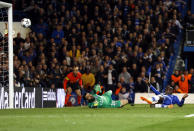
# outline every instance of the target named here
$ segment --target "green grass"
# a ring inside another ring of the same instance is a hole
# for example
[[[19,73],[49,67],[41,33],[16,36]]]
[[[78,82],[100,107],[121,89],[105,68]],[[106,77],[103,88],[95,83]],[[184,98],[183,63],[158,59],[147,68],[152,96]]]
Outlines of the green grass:
[[[182,108],[176,107],[173,109],[159,109],[149,108],[149,105],[136,105],[132,107],[128,105],[124,107],[116,109],[90,109],[86,107],[75,107],[58,109],[54,108],[40,109],[26,109],[4,110],[0,110],[0,131],[59,131],[57,130],[66,131],[78,131],[82,130],[87,131],[89,130],[94,131],[119,131],[117,130],[126,131],[163,131],[167,130],[174,131],[194,131],[194,117],[188,118],[184,118],[184,116],[190,114],[194,114],[194,105],[184,105]]]

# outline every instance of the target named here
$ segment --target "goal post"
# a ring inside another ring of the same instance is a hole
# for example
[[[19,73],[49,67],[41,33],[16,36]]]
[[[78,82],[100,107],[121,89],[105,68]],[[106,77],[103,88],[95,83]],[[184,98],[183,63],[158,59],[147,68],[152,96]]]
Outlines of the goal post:
[[[9,107],[10,109],[13,108],[14,96],[14,82],[13,73],[14,75],[13,68],[13,34],[12,36],[13,28],[13,13],[12,4],[4,2],[1,2],[0,0],[0,8],[7,8],[8,10],[7,14],[8,16],[8,77],[9,81],[8,79],[9,85],[8,83],[9,87]]]

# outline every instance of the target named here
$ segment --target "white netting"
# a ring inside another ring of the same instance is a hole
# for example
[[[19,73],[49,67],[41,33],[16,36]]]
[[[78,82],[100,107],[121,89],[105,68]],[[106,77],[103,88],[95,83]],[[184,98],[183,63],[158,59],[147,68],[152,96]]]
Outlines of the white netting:
[[[1,86],[5,87],[9,85],[9,78],[8,74],[9,76],[8,60],[8,8],[0,8],[0,25],[1,23],[0,28],[1,28],[0,35],[0,88]]]

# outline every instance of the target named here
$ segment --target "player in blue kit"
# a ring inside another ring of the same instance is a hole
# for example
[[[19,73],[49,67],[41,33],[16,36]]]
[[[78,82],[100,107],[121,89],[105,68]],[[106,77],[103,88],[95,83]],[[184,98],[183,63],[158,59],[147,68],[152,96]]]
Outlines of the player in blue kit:
[[[166,107],[171,108],[172,108],[174,104],[176,104],[180,107],[183,106],[185,99],[186,98],[188,97],[188,94],[185,94],[182,98],[180,102],[177,96],[172,94],[173,92],[173,88],[169,86],[167,86],[165,94],[163,94],[155,89],[155,87],[149,83],[148,84],[148,85],[152,91],[157,95],[150,98],[140,97],[143,101],[145,101],[149,104],[161,104],[161,107],[166,108]]]

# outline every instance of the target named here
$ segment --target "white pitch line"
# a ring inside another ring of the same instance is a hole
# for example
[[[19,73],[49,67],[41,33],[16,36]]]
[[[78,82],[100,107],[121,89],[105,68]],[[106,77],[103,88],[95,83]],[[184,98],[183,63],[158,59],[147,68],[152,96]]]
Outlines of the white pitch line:
[[[194,117],[194,114],[190,114],[188,115],[183,116],[187,118],[190,117]]]

